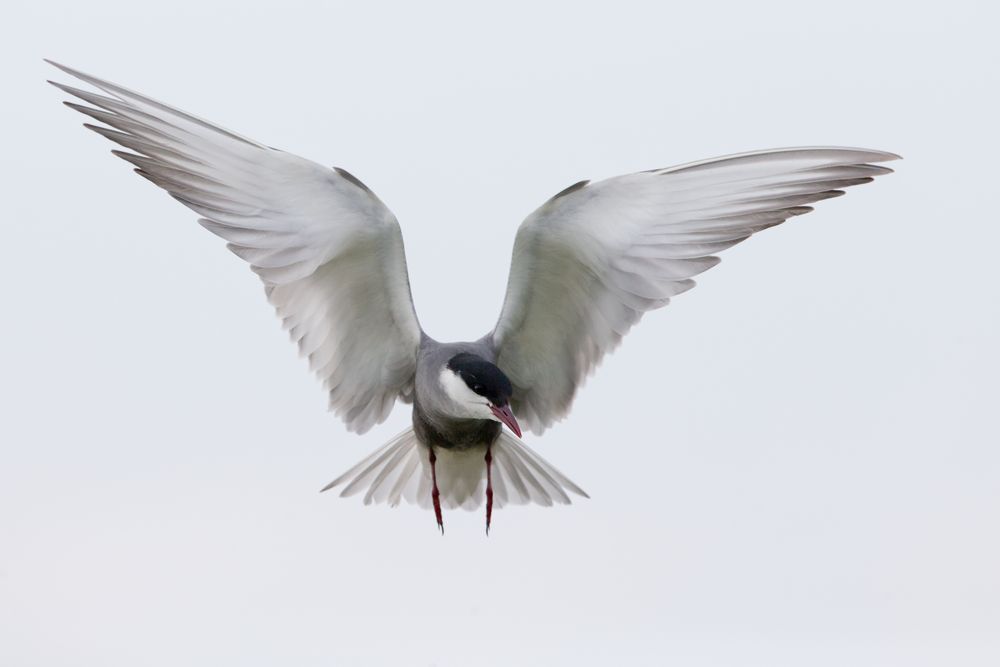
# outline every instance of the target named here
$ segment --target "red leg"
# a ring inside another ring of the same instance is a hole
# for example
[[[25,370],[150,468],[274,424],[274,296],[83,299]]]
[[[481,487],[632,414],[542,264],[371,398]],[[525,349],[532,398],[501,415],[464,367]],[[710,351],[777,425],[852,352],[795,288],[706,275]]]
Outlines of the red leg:
[[[491,449],[488,445],[485,457],[487,482],[486,491],[486,533],[488,536],[490,527],[493,503],[493,494],[491,472],[492,457],[491,453]]]
[[[444,533],[442,513],[439,496],[440,496],[439,490],[437,485],[435,465],[436,461],[436,456],[431,445],[429,459],[431,467],[432,477],[432,500],[437,523],[442,535]]]

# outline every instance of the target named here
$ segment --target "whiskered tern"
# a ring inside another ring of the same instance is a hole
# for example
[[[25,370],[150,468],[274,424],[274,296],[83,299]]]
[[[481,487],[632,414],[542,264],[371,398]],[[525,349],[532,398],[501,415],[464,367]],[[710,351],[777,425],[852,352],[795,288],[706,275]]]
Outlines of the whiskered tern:
[[[494,508],[509,504],[570,503],[570,494],[587,496],[578,486],[519,441],[522,427],[538,435],[567,414],[580,384],[646,312],[667,305],[671,298],[696,286],[692,278],[719,263],[716,254],[759,232],[812,210],[810,205],[892,171],[878,164],[899,156],[874,150],[817,147],[765,150],[619,176],[596,182],[581,181],[559,192],[526,218],[517,232],[506,295],[497,325],[478,341],[440,343],[423,332],[413,308],[400,228],[394,215],[368,187],[344,169],[330,168],[256,142],[116,84],[52,63],[105,94],[49,82],[85,103],[65,103],[97,122],[84,125],[128,150],[113,150],[143,176],[199,215],[201,225],[226,240],[228,249],[247,262],[264,283],[266,296],[329,394],[329,407],[354,432],[363,433],[387,418],[397,400],[412,404],[412,426],[324,488],[343,486],[341,496],[364,492],[364,502],[413,503],[432,508],[443,533],[442,508],[485,509],[488,533]]]

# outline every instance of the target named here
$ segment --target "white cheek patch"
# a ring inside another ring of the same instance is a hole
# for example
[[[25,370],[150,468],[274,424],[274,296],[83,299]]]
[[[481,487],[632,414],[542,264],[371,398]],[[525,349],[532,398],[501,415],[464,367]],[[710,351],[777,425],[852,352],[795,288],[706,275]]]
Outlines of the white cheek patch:
[[[496,420],[489,407],[488,400],[472,391],[458,374],[445,367],[440,374],[440,382],[445,394],[449,399],[454,410],[454,415],[458,417]]]

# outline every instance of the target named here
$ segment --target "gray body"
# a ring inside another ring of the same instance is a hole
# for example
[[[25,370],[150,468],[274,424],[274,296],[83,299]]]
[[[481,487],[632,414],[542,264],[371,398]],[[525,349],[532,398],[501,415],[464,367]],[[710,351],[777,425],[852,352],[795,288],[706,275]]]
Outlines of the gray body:
[[[423,334],[418,352],[414,386],[414,395],[412,416],[414,431],[419,442],[425,446],[460,451],[482,448],[492,444],[501,434],[502,423],[491,420],[456,418],[451,413],[450,402],[440,382],[440,374],[452,357],[463,352],[474,354],[492,363],[496,363],[496,354],[489,336],[474,342],[440,343]]]

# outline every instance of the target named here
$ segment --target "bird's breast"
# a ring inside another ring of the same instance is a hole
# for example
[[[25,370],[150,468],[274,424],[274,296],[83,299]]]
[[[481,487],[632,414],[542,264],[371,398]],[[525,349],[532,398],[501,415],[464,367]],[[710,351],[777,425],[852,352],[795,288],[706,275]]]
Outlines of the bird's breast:
[[[414,430],[418,439],[422,444],[433,447],[459,451],[490,445],[499,437],[502,427],[501,423],[490,420],[439,418],[430,418],[421,410],[419,405],[415,402],[413,413]]]

